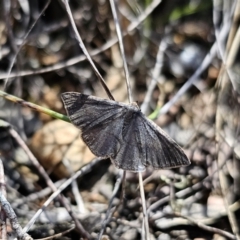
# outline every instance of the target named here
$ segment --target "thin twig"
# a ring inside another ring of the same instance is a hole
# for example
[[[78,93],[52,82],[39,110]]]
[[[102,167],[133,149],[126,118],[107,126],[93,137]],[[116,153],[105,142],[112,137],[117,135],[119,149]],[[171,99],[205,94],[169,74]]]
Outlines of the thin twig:
[[[59,188],[55,190],[52,194],[43,205],[35,214],[32,218],[24,228],[24,232],[25,230],[26,232],[29,230],[36,220],[47,206],[57,197],[58,197],[61,192],[67,187],[75,180],[80,176],[81,176],[89,172],[93,166],[103,159],[97,158],[93,160],[90,163],[83,167],[79,170],[72,176],[63,183]],[[90,235],[88,238],[91,239]]]
[[[138,25],[146,19],[153,11],[162,1],[163,0],[153,0],[147,7],[141,15],[139,16],[138,17],[135,22],[132,23],[128,26],[127,31],[129,32],[133,30],[138,27]]]
[[[148,112],[149,104],[151,100],[153,90],[154,90],[158,82],[158,80],[157,80],[162,70],[164,57],[164,54],[167,47],[167,44],[164,38],[164,36],[160,44],[159,45],[158,51],[154,68],[152,73],[152,77],[146,94],[143,102],[141,106],[141,111],[145,114]]]
[[[76,39],[78,42],[80,47],[85,55],[87,59],[91,65],[94,71],[101,83],[108,96],[111,100],[114,100],[114,98],[111,93],[104,80],[94,63],[83,42],[81,37],[78,31],[74,20],[72,14],[70,7],[68,3],[68,0],[63,0],[64,6],[65,4],[66,11],[68,15],[70,21],[74,32],[75,34]]]
[[[19,239],[29,240],[32,239],[28,234],[24,232],[24,231],[20,225],[19,223],[16,215],[10,204],[2,193],[0,191],[0,203],[1,207],[4,211],[8,219],[10,220],[11,226],[14,231]]]
[[[4,82],[4,86],[3,89],[6,89],[10,74],[14,65],[16,59],[20,51],[24,45],[27,38],[38,21],[39,19],[45,11],[49,5],[51,1],[52,0],[48,0],[47,2],[40,13],[35,20],[32,25],[29,29],[27,33],[25,35],[20,46],[17,48],[14,56],[12,60],[8,71],[7,76]]]
[[[0,208],[0,219],[1,223],[0,228],[0,239],[7,239],[7,220],[5,212]],[[3,164],[1,158],[0,159],[0,193],[4,196],[6,197],[6,188],[5,177]]]
[[[44,238],[38,239],[33,239],[36,240],[49,240],[53,239],[57,238],[55,239],[59,238],[72,231],[76,228],[75,227],[71,227],[71,228],[60,233],[52,235],[52,236]]]
[[[218,80],[219,88],[218,97],[218,101],[219,105],[217,109],[216,116],[216,136],[218,152],[218,162],[217,160],[219,170],[219,180],[225,206],[230,224],[233,232],[238,240],[240,239],[240,232],[235,214],[230,210],[230,203],[227,194],[229,186],[226,176],[223,170],[219,168],[219,166],[224,162],[220,155],[222,151],[220,146],[222,141],[227,142],[226,140],[221,138],[221,130],[224,120],[222,116],[226,113],[225,109],[222,105],[226,104],[224,101],[227,93],[232,87],[236,90],[238,90],[238,83],[231,78],[231,72],[230,68],[233,66],[236,56],[235,50],[238,53],[239,46],[240,28],[236,29],[234,24],[231,27],[230,35],[228,39],[226,50],[224,54],[223,64],[221,68]],[[235,8],[229,8],[236,11],[232,15],[235,17],[239,16],[240,4],[235,2],[236,6]],[[229,118],[225,121],[230,121]],[[224,10],[224,14],[227,14]],[[230,146],[233,148],[234,150],[234,146]],[[236,20],[234,18],[234,23]]]
[[[5,196],[6,194],[5,184],[4,177],[4,171],[2,163],[2,161],[0,158],[0,178],[1,176],[0,182],[1,186],[0,195],[1,217],[5,216],[4,217],[5,219],[0,218],[2,219],[0,220],[4,220],[4,225],[2,222],[1,225],[1,236],[0,234],[1,239],[7,239],[6,219],[5,217],[7,217],[9,220],[11,224],[12,229],[13,229],[15,234],[16,234],[18,239],[27,240],[32,240],[32,239],[28,234],[24,232],[18,221],[17,217],[14,211],[11,206],[11,205],[7,200]]]
[[[222,236],[226,237],[230,239],[234,240],[237,238],[232,234],[230,233],[225,231],[218,228],[208,226],[198,221],[196,221],[192,218],[188,217],[178,213],[171,213],[168,215],[173,216],[180,217],[186,219],[190,222],[199,227],[200,228],[201,228],[209,232],[217,233],[218,234]]]
[[[236,1],[236,5],[234,15],[233,13],[233,18],[230,31],[229,32],[228,40],[226,46],[226,52],[229,53],[229,50],[233,41],[233,37],[234,38],[236,34],[237,28],[239,28],[240,11],[240,2],[238,1]]]
[[[29,158],[33,164],[42,176],[48,185],[52,190],[54,192],[58,190],[44,169],[39,163],[35,156],[34,156],[25,143],[21,138],[17,132],[12,128],[9,128],[9,132],[12,136],[18,143],[23,149],[26,153]],[[78,220],[74,213],[72,212],[67,200],[64,196],[60,195],[59,198],[60,201],[64,207],[65,207],[69,214],[71,216],[75,223],[77,228],[82,235],[88,239],[92,239],[91,238],[90,234],[86,231]]]
[[[10,75],[6,74],[0,74],[0,79],[10,78],[28,76],[45,73],[54,71],[69,67],[85,60],[86,60],[86,56],[85,55],[81,55],[81,56],[74,57],[70,59],[63,63],[58,63],[52,66],[44,68],[37,70],[29,70],[21,71],[17,73],[11,73]],[[123,36],[125,36],[130,32],[137,28],[152,12],[161,2],[163,0],[153,0],[148,6],[145,10],[137,19],[137,20],[129,25],[126,32],[123,32]],[[90,56],[95,56],[102,52],[107,50],[117,43],[118,39],[117,38],[113,38],[107,42],[101,47],[92,51],[90,51]]]
[[[140,172],[138,173],[139,179],[140,195],[141,195],[143,211],[143,216],[145,231],[141,233],[143,234],[142,236],[142,239],[150,240],[149,231],[148,215],[147,212],[145,196],[144,190],[142,177],[142,173]],[[145,232],[145,237],[144,235],[143,233]]]
[[[83,214],[87,211],[86,210],[84,206],[84,203],[77,184],[76,180],[74,180],[71,185],[73,195],[75,199],[76,203],[77,204],[79,213]],[[74,173],[74,170],[73,170],[71,165],[68,159],[65,158],[67,152],[66,150],[62,161],[62,162],[66,168],[68,172],[70,175],[71,177]],[[73,144],[75,140],[74,139],[68,148]],[[75,136],[78,138],[79,138],[79,136]]]
[[[221,58],[222,58],[223,62],[225,62],[224,56],[225,48],[225,40],[223,43],[222,39],[223,40],[220,36],[220,30],[221,22],[220,22],[223,11],[223,2],[218,0],[213,0],[213,21],[215,34],[216,40],[216,45],[217,43],[219,53]]]
[[[115,4],[114,0],[110,0],[110,3],[113,16],[115,25],[118,38],[119,46],[123,62],[124,69],[126,81],[127,88],[128,94],[129,103],[132,103],[133,101],[132,95],[130,82],[129,77],[129,72],[126,59],[123,42],[122,32],[120,26],[118,18]]]
[[[40,106],[36,104],[29,102],[26,101],[22,99],[15,96],[9,94],[0,90],[0,96],[5,98],[6,99],[11,101],[12,102],[17,103],[30,108],[34,110],[35,111],[41,112],[46,114],[52,117],[63,120],[63,121],[70,122],[69,118],[68,117],[64,115],[51,110]]]
[[[53,192],[49,186],[43,189],[28,195],[29,196],[19,198],[12,202],[13,209],[14,208],[16,208],[23,204],[27,202],[32,202],[37,200],[44,199],[50,194]],[[63,184],[66,180],[67,179],[62,179],[54,183],[57,188]]]
[[[209,52],[205,57],[203,61],[199,67],[195,72],[187,81],[178,91],[172,99],[163,106],[159,112],[159,116],[160,115],[167,113],[169,110],[179,99],[199,78],[200,74],[207,69],[207,68],[212,62],[217,53],[217,43],[215,42],[212,46]],[[227,36],[231,24],[232,23],[228,22],[223,27],[220,33],[220,37],[224,40]]]
[[[204,188],[204,183],[207,182],[211,181],[212,177],[216,174],[218,174],[218,169],[217,169],[209,176],[207,176],[199,182],[178,192],[174,195],[178,198],[182,199],[186,197],[186,195],[188,195],[192,193],[192,192],[196,192],[203,188]],[[170,201],[170,196],[165,196],[165,197],[155,202],[150,206],[148,208],[148,213],[149,213],[160,207],[162,205]],[[218,167],[221,169],[225,166],[226,162],[224,162]]]
[[[102,236],[105,230],[107,224],[110,220],[113,213],[115,209],[112,210],[112,207],[113,201],[117,194],[121,185],[123,179],[124,173],[124,171],[123,170],[119,170],[119,174],[117,180],[116,180],[112,195],[111,199],[110,200],[108,205],[108,209],[106,213],[105,219],[103,220],[101,230],[98,236],[98,240],[102,239]]]
[[[239,53],[240,43],[240,25],[237,30],[236,34],[233,40],[230,48],[228,54],[227,58],[226,65],[227,70],[232,67],[234,62],[232,61],[236,61],[237,55],[238,51]]]

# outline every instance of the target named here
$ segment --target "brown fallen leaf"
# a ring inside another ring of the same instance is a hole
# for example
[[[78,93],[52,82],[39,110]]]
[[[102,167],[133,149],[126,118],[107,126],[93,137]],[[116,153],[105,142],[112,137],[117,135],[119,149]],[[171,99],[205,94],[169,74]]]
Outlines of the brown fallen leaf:
[[[71,171],[75,172],[81,167],[91,161],[95,157],[87,147],[79,136],[79,130],[72,125],[66,122],[59,120],[55,120],[46,124],[39,130],[35,133],[30,142],[30,147],[33,152],[43,166],[49,173],[53,173],[57,178],[62,178],[70,176]],[[66,159],[69,163],[69,167],[66,167],[63,163],[63,159]]]

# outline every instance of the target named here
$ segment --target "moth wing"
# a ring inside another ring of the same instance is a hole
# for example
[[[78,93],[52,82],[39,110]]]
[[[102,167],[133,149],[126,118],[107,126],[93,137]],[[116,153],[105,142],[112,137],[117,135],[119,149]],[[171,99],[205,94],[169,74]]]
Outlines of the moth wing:
[[[139,126],[137,121],[139,112],[133,114],[130,112],[126,113],[123,125],[123,129],[122,134],[123,142],[119,150],[115,156],[111,159],[117,167],[122,169],[125,170],[136,172],[141,172],[145,170],[146,168],[146,159],[144,150],[143,145],[145,144],[144,137],[144,136],[141,131],[141,126]],[[130,113],[131,117],[127,117]],[[139,124],[143,124],[140,121]]]
[[[107,100],[96,97],[83,94],[75,92],[66,92],[61,95],[66,109],[69,117],[72,123],[77,127],[81,129],[92,125],[93,124],[100,118],[105,114],[112,115],[116,113],[117,112],[121,112],[123,107],[118,103],[114,101],[110,100]]]
[[[158,126],[155,123],[148,119],[142,114],[137,120],[140,126],[144,126],[142,131],[143,135],[142,137],[143,141],[142,145],[144,149],[146,160],[147,165],[151,166],[155,169],[163,169],[172,168],[189,165],[190,161],[189,160],[180,146],[171,138]]]
[[[77,127],[81,129],[81,136],[83,140],[89,148],[96,156],[101,157],[109,157],[116,154],[122,143],[121,134],[125,109],[122,104],[118,104],[117,102],[86,95],[79,93],[70,92],[68,93],[63,93],[62,98],[69,117],[72,123]]]
[[[179,145],[173,140],[159,127],[153,122],[145,117],[141,112],[134,110],[126,105],[110,100],[106,100],[99,98],[78,93],[71,92],[62,94],[62,98],[69,117],[73,124],[82,130],[82,137],[84,141],[95,155],[101,157],[110,157],[112,161],[116,166],[125,170],[133,171],[137,172],[144,171],[146,166],[151,165],[154,169],[171,168],[188,165],[191,163]]]

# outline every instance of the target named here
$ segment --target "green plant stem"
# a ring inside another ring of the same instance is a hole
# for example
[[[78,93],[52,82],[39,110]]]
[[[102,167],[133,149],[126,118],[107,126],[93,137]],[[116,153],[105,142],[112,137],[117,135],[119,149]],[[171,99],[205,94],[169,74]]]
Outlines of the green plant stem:
[[[28,102],[22,99],[15,96],[9,94],[5,92],[0,90],[0,96],[6,99],[15,103],[17,103],[30,108],[34,110],[48,115],[54,118],[55,118],[68,122],[70,122],[69,118],[65,115],[58,113],[49,109],[45,108],[33,103]]]

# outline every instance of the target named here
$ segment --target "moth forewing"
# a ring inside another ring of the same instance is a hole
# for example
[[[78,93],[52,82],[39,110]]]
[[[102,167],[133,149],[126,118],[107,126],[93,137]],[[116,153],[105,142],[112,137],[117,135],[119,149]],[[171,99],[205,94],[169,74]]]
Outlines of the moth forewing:
[[[77,127],[81,129],[81,135],[85,143],[96,156],[104,158],[110,158],[117,167],[122,169],[137,172],[143,171],[149,165],[156,169],[179,167],[189,165],[190,162],[180,146],[171,138],[158,126],[152,121],[148,119],[141,112],[137,103],[126,104],[100,98],[79,93],[72,92],[62,93],[62,98],[69,117],[72,123]]]

